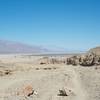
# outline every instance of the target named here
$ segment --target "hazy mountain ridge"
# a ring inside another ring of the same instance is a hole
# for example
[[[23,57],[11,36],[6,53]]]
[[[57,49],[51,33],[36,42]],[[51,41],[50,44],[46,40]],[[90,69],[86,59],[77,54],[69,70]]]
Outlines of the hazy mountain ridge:
[[[48,46],[50,45],[46,46],[38,46],[30,45],[18,42],[5,40],[0,40],[0,54],[4,54],[15,53],[55,53],[53,54],[58,53],[58,54],[63,53],[83,53],[84,51],[76,50],[72,50],[65,48],[67,47],[64,48],[56,46]]]
[[[4,40],[0,40],[0,53],[36,53],[47,52],[48,50],[40,46],[33,46],[21,43],[17,42]]]

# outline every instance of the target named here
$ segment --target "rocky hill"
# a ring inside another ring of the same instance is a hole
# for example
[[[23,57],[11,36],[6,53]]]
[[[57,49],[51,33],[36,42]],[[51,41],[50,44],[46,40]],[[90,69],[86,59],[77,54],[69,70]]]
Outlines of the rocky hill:
[[[100,47],[96,47],[91,49],[88,51],[96,54],[96,55],[100,55]]]

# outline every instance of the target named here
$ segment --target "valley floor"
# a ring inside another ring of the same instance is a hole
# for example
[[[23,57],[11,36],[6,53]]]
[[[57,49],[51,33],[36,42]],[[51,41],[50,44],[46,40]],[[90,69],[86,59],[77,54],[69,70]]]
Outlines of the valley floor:
[[[100,100],[100,66],[85,67],[79,66],[75,66],[60,64],[56,64],[40,65],[36,62],[42,57],[38,56],[30,56],[12,55],[2,56],[4,55],[0,56],[0,100]],[[66,96],[62,93],[61,95],[61,91],[66,92]]]

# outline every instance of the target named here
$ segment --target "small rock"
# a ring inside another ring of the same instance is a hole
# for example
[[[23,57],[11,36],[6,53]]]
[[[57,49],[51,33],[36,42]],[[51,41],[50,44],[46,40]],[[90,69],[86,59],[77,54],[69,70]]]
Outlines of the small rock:
[[[72,91],[67,89],[60,89],[59,92],[58,96],[69,96]]]
[[[17,95],[21,95],[29,97],[34,94],[35,95],[37,95],[37,92],[33,89],[32,85],[27,85],[23,88],[22,89],[21,91],[17,93]]]

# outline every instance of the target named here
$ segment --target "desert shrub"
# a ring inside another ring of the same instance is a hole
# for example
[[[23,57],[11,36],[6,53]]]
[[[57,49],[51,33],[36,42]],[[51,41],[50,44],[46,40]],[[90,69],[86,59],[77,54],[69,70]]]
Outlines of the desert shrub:
[[[100,65],[100,56],[95,55],[97,54],[91,53],[89,53],[84,55],[78,56],[74,56],[67,59],[67,64],[70,65],[68,64],[74,65],[78,65],[87,66]]]
[[[73,65],[78,65],[79,63],[79,58],[77,56],[73,56],[69,58],[67,58],[67,64],[70,65],[70,64]]]

